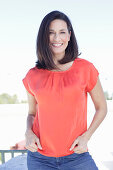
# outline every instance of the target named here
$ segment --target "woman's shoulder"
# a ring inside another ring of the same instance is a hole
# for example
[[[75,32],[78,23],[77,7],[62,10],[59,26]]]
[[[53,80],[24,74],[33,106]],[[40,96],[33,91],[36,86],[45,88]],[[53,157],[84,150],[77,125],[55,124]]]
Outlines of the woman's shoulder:
[[[34,67],[32,67],[28,69],[26,73],[26,76],[29,78],[36,74],[36,68]]]
[[[76,63],[75,61],[77,68],[78,66],[78,69],[86,71],[86,70],[89,71],[90,71],[90,70],[95,68],[95,65],[90,61],[86,59],[81,58],[77,58]]]
[[[77,61],[77,68],[80,70],[86,72],[84,73],[88,72],[86,73],[92,72],[96,72],[98,74],[99,73],[97,68],[96,68],[94,63],[88,60],[82,58],[78,58]]]
[[[38,69],[37,70],[36,66],[29,68],[27,73],[31,74],[36,73],[36,72]]]
[[[79,64],[86,66],[85,65],[87,66],[93,63],[88,60],[81,58],[77,58],[76,60],[78,65]]]

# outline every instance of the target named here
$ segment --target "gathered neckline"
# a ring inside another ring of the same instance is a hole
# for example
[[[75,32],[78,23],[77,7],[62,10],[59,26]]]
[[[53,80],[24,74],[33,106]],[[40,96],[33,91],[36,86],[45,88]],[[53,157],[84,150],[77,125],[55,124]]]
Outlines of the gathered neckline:
[[[64,73],[69,71],[73,68],[75,61],[77,58],[75,58],[71,66],[66,70],[58,71],[54,71],[46,69],[43,70],[51,73]]]

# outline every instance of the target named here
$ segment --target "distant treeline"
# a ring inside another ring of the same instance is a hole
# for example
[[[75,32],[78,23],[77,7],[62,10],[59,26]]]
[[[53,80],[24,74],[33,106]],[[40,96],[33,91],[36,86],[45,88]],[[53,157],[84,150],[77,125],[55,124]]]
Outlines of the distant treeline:
[[[104,92],[104,93],[106,100],[112,100],[113,98],[113,93],[112,93],[111,97],[107,91]]]
[[[28,103],[26,102],[28,101],[24,100],[19,101],[17,95],[16,94],[12,95],[10,95],[6,93],[2,93],[1,95],[0,93],[0,104],[15,104],[24,103]],[[110,94],[106,91],[104,92],[106,100],[112,100],[113,99],[113,95],[111,96],[108,95]]]
[[[19,101],[17,95],[16,94],[12,95],[10,95],[6,93],[2,93],[1,95],[0,93],[0,104],[16,104],[23,103],[27,103],[27,101],[23,100]]]

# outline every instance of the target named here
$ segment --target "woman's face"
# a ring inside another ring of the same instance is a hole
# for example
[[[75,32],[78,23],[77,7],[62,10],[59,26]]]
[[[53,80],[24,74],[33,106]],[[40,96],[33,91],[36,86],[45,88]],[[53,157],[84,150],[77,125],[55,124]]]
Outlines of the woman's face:
[[[70,40],[70,34],[67,27],[67,23],[65,21],[58,19],[53,20],[50,24],[49,29],[49,44],[51,49],[53,53],[53,55],[61,55],[59,54],[63,55],[65,54],[65,50],[68,45],[68,41]]]

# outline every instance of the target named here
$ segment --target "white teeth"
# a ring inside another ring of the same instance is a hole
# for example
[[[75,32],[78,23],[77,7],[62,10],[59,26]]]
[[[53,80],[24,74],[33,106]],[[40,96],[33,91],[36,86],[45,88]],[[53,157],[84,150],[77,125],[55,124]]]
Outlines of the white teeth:
[[[52,44],[53,46],[57,46],[57,47],[62,45],[62,43],[58,44]]]

